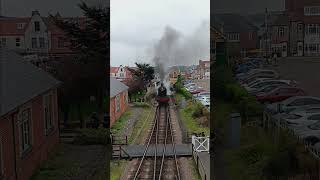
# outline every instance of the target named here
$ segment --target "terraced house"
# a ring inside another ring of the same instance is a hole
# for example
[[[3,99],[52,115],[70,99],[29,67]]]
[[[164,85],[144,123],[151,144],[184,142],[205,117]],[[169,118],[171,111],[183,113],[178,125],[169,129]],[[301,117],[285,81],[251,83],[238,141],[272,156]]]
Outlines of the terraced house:
[[[58,145],[59,141],[58,119],[57,92],[58,81],[42,70],[35,66],[27,62],[20,56],[13,52],[5,50],[0,52],[0,179],[11,180],[28,180],[41,163],[48,158],[48,154]]]
[[[32,11],[31,16],[29,17],[0,17],[0,46],[14,51],[18,53],[27,57],[31,56],[30,61],[36,61],[32,62],[38,65],[49,60],[58,60],[64,57],[73,55],[73,52],[70,48],[70,43],[64,32],[56,26],[53,20],[50,16],[46,17],[40,15],[39,11]],[[85,17],[62,17],[58,12],[55,16],[60,19],[69,21],[73,22],[79,26],[80,28],[84,28],[85,24]]]

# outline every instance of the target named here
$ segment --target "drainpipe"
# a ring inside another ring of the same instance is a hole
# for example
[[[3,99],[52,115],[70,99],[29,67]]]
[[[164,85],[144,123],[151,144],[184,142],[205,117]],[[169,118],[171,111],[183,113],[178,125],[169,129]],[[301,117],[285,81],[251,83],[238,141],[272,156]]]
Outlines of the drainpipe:
[[[14,157],[14,166],[15,176],[15,180],[18,180],[17,166],[17,162],[16,147],[16,141],[15,130],[14,115],[18,113],[16,112],[12,114],[11,117],[12,126],[13,140]]]

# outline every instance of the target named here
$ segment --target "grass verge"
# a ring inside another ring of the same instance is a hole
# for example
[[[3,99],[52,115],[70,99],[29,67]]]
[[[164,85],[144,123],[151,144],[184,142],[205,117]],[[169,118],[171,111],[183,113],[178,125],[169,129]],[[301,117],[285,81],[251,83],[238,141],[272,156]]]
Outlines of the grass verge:
[[[210,131],[209,127],[205,126],[202,126],[199,121],[199,118],[194,118],[193,115],[196,110],[197,106],[196,104],[189,101],[189,103],[187,103],[185,107],[181,107],[179,110],[179,113],[182,117],[182,121],[185,125],[187,129],[189,134],[197,133],[201,133],[204,132],[205,134],[205,135],[209,136],[210,132]],[[180,102],[182,99],[183,98],[181,95],[177,94],[176,96],[177,102]],[[180,101],[178,101],[179,99]]]
[[[125,165],[128,163],[124,160],[111,160],[110,165],[110,172],[111,180],[118,180],[120,177],[122,173],[123,175],[123,169],[124,171]]]

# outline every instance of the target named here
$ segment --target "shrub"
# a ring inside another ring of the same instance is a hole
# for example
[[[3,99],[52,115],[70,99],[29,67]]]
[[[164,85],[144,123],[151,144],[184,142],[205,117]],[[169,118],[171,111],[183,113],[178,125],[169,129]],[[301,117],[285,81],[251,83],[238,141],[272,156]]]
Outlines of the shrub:
[[[238,104],[236,103],[240,103],[241,99],[248,96],[248,93],[244,88],[237,84],[233,83],[234,84],[230,84],[226,85],[226,96],[227,100],[228,100],[232,102]]]
[[[194,108],[193,111],[192,116],[195,118],[202,117],[203,115],[203,106],[201,104],[197,103],[196,103]]]

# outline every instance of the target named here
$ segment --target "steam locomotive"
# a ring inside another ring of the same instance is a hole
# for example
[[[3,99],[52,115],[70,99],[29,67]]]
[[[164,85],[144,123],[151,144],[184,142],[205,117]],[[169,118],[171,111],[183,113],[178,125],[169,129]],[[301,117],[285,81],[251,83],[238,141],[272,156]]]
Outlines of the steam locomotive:
[[[158,103],[163,104],[165,104],[169,102],[170,100],[170,98],[167,94],[167,90],[165,86],[164,86],[162,82],[160,86],[158,89],[158,91],[156,99],[158,102]]]

